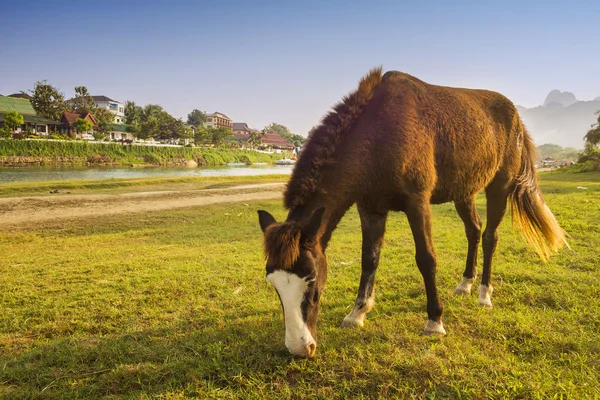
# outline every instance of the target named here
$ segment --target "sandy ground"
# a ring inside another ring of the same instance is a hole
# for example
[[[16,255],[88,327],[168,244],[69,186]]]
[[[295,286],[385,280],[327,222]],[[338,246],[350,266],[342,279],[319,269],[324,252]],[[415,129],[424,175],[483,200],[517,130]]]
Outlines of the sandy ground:
[[[58,194],[51,196],[32,196],[0,198],[0,227],[14,227],[20,225],[53,220],[78,218],[80,217],[125,214],[207,205],[220,203],[275,199],[281,198],[284,183],[267,183],[263,184],[244,185],[220,189],[213,189],[186,191],[166,191],[84,195]]]

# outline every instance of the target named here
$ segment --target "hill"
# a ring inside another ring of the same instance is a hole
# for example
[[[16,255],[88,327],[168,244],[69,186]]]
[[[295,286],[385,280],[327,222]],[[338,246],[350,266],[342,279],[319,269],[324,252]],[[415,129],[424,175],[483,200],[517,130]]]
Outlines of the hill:
[[[520,115],[537,144],[550,143],[555,143],[565,147],[584,148],[584,137],[592,124],[596,122],[597,118],[595,114],[600,108],[600,96],[592,101],[578,101],[572,93],[553,90],[546,98],[544,105],[532,108],[517,106]]]

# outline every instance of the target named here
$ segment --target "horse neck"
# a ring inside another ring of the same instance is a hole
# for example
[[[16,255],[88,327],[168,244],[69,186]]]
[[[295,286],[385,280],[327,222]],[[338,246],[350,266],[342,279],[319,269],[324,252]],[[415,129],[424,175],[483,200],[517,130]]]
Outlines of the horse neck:
[[[319,234],[321,246],[324,252],[327,247],[329,241],[334,230],[345,213],[354,203],[352,193],[349,193],[347,182],[341,186],[338,181],[333,180],[322,182],[320,189],[305,203],[290,210],[287,219],[289,221],[299,222],[301,224],[306,223],[315,211],[323,207],[326,209],[322,219]]]

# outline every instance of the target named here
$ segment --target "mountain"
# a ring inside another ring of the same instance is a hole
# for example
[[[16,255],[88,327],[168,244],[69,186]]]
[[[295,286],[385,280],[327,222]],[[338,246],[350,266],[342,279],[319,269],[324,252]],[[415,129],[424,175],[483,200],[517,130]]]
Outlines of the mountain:
[[[580,149],[584,147],[584,136],[590,128],[597,120],[595,113],[600,109],[600,96],[592,101],[578,101],[573,93],[554,90],[547,95],[544,105],[532,108],[527,108],[520,106],[516,106],[521,117],[536,144],[554,143],[566,147],[574,147]]]
[[[563,92],[555,89],[550,92],[547,96],[544,102],[543,106],[546,107],[555,103],[557,105],[561,105],[565,107],[570,106],[578,101],[573,93],[569,92]]]

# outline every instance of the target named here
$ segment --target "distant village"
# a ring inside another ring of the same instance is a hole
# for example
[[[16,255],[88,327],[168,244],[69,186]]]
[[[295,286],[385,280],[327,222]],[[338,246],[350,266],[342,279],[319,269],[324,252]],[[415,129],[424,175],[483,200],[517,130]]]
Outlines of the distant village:
[[[32,95],[22,92],[4,96],[0,95],[0,129],[7,133],[4,138],[23,139],[41,138],[58,140],[63,139],[94,141],[113,141],[130,144],[169,146],[178,145],[202,145],[206,146],[223,145],[243,149],[252,149],[266,152],[287,153],[292,156],[298,153],[304,139],[303,136],[291,134],[283,125],[273,124],[262,130],[251,129],[246,122],[236,122],[225,114],[220,112],[205,114],[197,110],[192,111],[201,114],[201,120],[195,125],[172,118],[185,133],[178,135],[166,135],[162,137],[144,137],[126,124],[126,105],[104,95],[88,95],[86,100],[94,103],[89,106],[91,111],[75,112],[77,107],[70,111],[63,111],[58,118],[52,119],[37,112],[32,103]],[[221,132],[220,142],[210,139],[202,141],[198,136],[207,132]],[[109,123],[101,126],[96,115],[103,110],[110,112]],[[22,119],[21,123],[11,125],[7,120],[18,114]],[[78,99],[74,98],[64,102],[72,107]],[[150,105],[158,108],[165,113],[160,106]],[[102,134],[98,135],[100,129]]]

